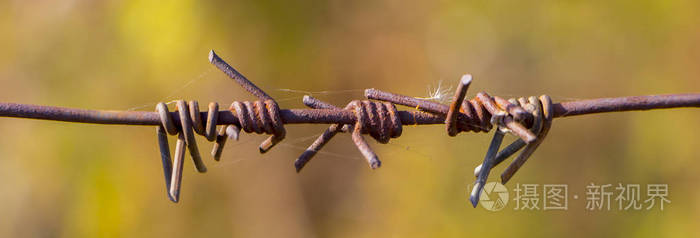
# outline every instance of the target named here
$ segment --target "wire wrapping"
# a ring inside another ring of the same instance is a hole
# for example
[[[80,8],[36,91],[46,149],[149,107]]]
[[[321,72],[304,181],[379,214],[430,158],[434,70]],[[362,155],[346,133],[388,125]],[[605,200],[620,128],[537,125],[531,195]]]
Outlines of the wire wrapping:
[[[461,108],[460,112],[463,112],[466,116],[462,118],[462,122],[457,124],[460,132],[467,132],[471,131],[478,132],[487,132],[492,129],[492,125],[490,122],[491,114],[486,110],[484,108],[480,101],[474,99],[463,101],[460,107]]]
[[[265,133],[271,135],[278,141],[284,138],[286,134],[286,131],[279,115],[279,108],[276,102],[272,100],[266,100],[262,101],[257,101],[251,102],[247,101],[241,102],[237,101],[233,102],[231,107],[238,117],[240,125],[245,132],[261,134]],[[270,149],[266,148],[262,152],[263,148],[261,144],[261,149],[262,153]]]
[[[435,102],[397,94],[390,93],[375,89],[366,89],[365,96],[370,99],[380,100],[414,108],[426,112],[446,117],[448,135],[454,136],[461,132],[470,131],[489,132],[492,128],[492,115],[503,114],[509,115],[503,117],[504,123],[508,129],[528,143],[532,142],[536,139],[535,135],[527,130],[527,127],[531,126],[532,120],[532,116],[520,107],[498,97],[491,97],[486,92],[481,92],[473,99],[463,102],[464,95],[458,100],[454,100],[451,106]],[[458,93],[461,89],[466,92],[467,87],[459,87]]]
[[[368,100],[353,100],[343,110],[351,110],[355,113],[356,121],[354,125],[349,125],[336,124],[332,125],[307,148],[294,163],[298,173],[333,136],[339,132],[352,132],[352,139],[355,144],[367,161],[370,167],[374,169],[381,166],[381,162],[369,146],[362,136],[362,134],[368,134],[380,143],[387,144],[390,139],[399,137],[402,133],[402,126],[401,121],[398,117],[398,112],[394,103],[384,102],[376,102]],[[340,109],[330,104],[323,102],[308,95],[303,97],[303,103],[310,108],[319,109]]]
[[[397,110],[395,105],[387,102],[375,102],[367,100],[357,100],[350,103],[352,109],[355,113],[357,120],[355,127],[359,129],[362,134],[368,134],[380,143],[384,144],[388,143],[390,139],[399,137],[402,133],[402,125],[397,116]]]
[[[501,175],[501,179],[502,183],[506,183],[520,168],[542,142],[548,133],[553,118],[552,103],[550,96],[543,95],[538,98],[534,97],[514,99],[509,99],[508,102],[512,105],[516,105],[524,108],[526,112],[531,114],[533,119],[533,124],[528,130],[537,135],[537,139],[531,143],[525,143],[522,139],[518,139],[504,149],[499,151],[504,133],[510,131],[505,126],[502,120],[493,120],[499,128],[496,132],[482,164],[475,168],[474,172],[477,177],[475,184],[470,196],[470,200],[475,207],[478,202],[483,188],[486,182],[491,169],[518,151],[525,147],[522,151],[505,170]]]
[[[183,100],[177,100],[176,105],[180,121],[178,129],[165,103],[161,102],[157,104],[156,109],[160,117],[162,125],[157,127],[157,133],[167,191],[170,199],[176,203],[179,199],[179,191],[181,183],[184,155],[185,149],[189,150],[197,171],[203,174],[207,170],[202,160],[194,137],[194,133],[204,136],[209,141],[216,141],[211,155],[218,161],[221,155],[226,138],[231,137],[237,138],[240,128],[249,133],[268,134],[273,135],[261,144],[260,149],[261,153],[266,152],[285,137],[286,131],[279,115],[279,108],[274,100],[246,102],[234,101],[229,109],[238,116],[239,125],[223,125],[221,132],[217,133],[218,103],[213,102],[208,105],[207,120],[202,120],[198,102],[193,100],[188,103]],[[174,161],[170,156],[167,134],[178,136]]]
[[[369,164],[370,168],[375,169],[381,166],[381,162],[368,144],[361,135],[368,134],[379,142],[385,144],[389,142],[390,138],[395,138],[401,135],[402,131],[402,126],[400,121],[397,117],[396,109],[394,105],[390,103],[373,102],[368,100],[354,100],[346,108],[352,109],[356,116],[356,121],[352,135],[352,139]]]

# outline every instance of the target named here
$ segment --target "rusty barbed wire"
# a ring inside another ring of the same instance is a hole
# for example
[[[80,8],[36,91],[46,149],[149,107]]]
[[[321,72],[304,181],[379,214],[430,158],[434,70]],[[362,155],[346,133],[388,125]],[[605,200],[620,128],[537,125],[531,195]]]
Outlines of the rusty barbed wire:
[[[433,101],[386,92],[376,89],[365,89],[366,100],[351,101],[346,107],[340,108],[307,95],[303,97],[303,103],[312,109],[281,109],[275,100],[211,51],[208,60],[259,100],[251,102],[234,101],[228,110],[219,110],[219,104],[214,102],[208,104],[207,111],[201,112],[197,101],[176,100],[175,112],[170,112],[167,105],[161,102],[156,105],[155,112],[133,111],[104,111],[10,103],[0,103],[0,117],[10,117],[101,124],[136,125],[155,125],[168,198],[175,203],[179,201],[185,152],[189,151],[198,172],[203,173],[207,171],[196,143],[195,134],[201,135],[214,144],[211,154],[216,161],[220,160],[226,140],[237,140],[241,129],[245,132],[271,135],[259,145],[259,152],[264,154],[286,137],[285,124],[331,124],[293,163],[298,173],[325,144],[340,132],[351,133],[353,141],[372,169],[380,168],[381,162],[362,135],[367,134],[383,145],[403,134],[403,125],[445,124],[448,136],[455,136],[461,132],[489,132],[493,127],[497,128],[483,162],[473,170],[477,179],[470,197],[471,203],[476,206],[491,169],[517,152],[522,151],[501,175],[501,183],[507,183],[543,141],[551,126],[553,118],[598,113],[685,107],[700,107],[700,94],[679,94],[606,98],[555,103],[547,96],[506,99],[479,91],[474,99],[464,100],[472,79],[471,75],[464,75],[460,81],[450,106]],[[518,139],[499,151],[505,133],[516,135]],[[168,135],[177,136],[174,157],[169,152]],[[397,110],[396,105],[408,106],[417,110],[407,111]]]

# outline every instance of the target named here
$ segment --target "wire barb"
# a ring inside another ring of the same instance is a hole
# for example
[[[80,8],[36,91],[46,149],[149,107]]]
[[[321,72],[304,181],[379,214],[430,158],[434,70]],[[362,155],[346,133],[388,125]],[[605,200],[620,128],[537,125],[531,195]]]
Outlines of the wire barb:
[[[459,115],[459,111],[462,106],[465,96],[466,98],[466,93],[472,80],[472,76],[468,74],[463,76],[461,80],[449,109],[447,114],[445,123],[447,126],[448,136],[456,136],[459,132],[457,128],[457,116]]]
[[[396,107],[390,103],[374,102],[367,100],[360,101],[356,100],[349,103],[343,110],[350,110],[354,112],[356,117],[356,123],[352,125],[333,124],[309,146],[295,162],[295,167],[298,173],[304,167],[323,146],[339,132],[352,132],[352,139],[356,146],[368,162],[370,168],[375,169],[381,166],[381,162],[371,148],[367,143],[362,134],[369,134],[380,143],[385,144],[389,142],[390,138],[398,138],[402,133],[402,125]],[[310,108],[319,109],[339,109],[339,108],[308,95],[304,95],[303,103]]]
[[[476,183],[470,195],[470,200],[473,206],[477,205],[482,191],[492,167],[496,165],[524,147],[523,151],[506,170],[501,177],[503,183],[507,182],[532,154],[541,143],[551,125],[553,110],[551,99],[545,95],[538,100],[532,96],[529,101],[512,99],[508,100],[498,97],[493,97],[484,92],[477,93],[476,98],[468,101],[464,101],[468,87],[472,80],[471,75],[464,75],[460,81],[450,106],[426,100],[370,89],[366,90],[364,95],[368,98],[385,101],[411,107],[431,113],[446,116],[445,124],[449,136],[455,136],[462,131],[483,131],[488,132],[494,125],[499,128],[496,132],[483,162],[474,172],[477,177]],[[506,131],[520,138],[499,153],[499,148]],[[546,116],[542,116],[544,110]]]
[[[548,96],[544,95],[539,98],[533,97],[529,97],[527,101],[523,98],[507,100],[508,104],[502,103],[499,105],[519,106],[525,108],[526,112],[532,117],[533,124],[529,131],[537,134],[536,140],[530,143],[526,143],[523,139],[519,138],[500,152],[498,151],[503,137],[503,132],[508,130],[501,130],[502,126],[496,132],[483,163],[474,169],[474,174],[478,178],[470,196],[470,201],[475,208],[478,203],[482,190],[485,184],[491,169],[524,147],[525,147],[519,155],[501,175],[502,184],[505,184],[534,152],[544,139],[551,125],[552,117],[552,104],[551,100]]]
[[[202,135],[209,141],[215,141],[211,155],[219,162],[227,138],[237,139],[241,128],[247,133],[268,134],[272,135],[268,139],[262,142],[259,148],[260,153],[265,153],[281,141],[286,135],[283,122],[280,116],[280,110],[275,100],[251,82],[212,51],[209,55],[209,61],[221,70],[245,89],[262,100],[252,102],[246,101],[242,102],[234,101],[229,109],[237,116],[238,124],[224,125],[218,133],[216,129],[219,116],[218,103],[213,102],[208,105],[208,110],[206,114],[207,121],[203,122],[198,102],[181,100],[175,101],[179,117],[180,125],[179,129],[175,127],[175,123],[165,103],[161,102],[157,104],[156,109],[162,123],[157,129],[157,133],[166,186],[170,200],[178,203],[181,185],[182,173],[182,165],[185,149],[189,150],[197,171],[203,173],[207,171],[200,154],[194,137],[194,133]],[[178,135],[174,162],[171,162],[166,132],[172,135]]]

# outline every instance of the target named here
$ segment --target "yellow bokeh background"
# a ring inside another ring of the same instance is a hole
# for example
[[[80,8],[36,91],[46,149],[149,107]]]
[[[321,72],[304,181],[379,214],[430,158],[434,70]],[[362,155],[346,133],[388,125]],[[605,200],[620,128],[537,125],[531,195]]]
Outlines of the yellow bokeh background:
[[[376,88],[407,95],[428,97],[430,88],[454,86],[463,73],[475,75],[468,97],[481,90],[506,97],[549,94],[556,102],[589,98],[691,92],[700,92],[700,1],[432,1],[412,2],[392,0],[372,1],[92,1],[0,0],[0,101],[94,109],[152,111],[157,102],[181,99],[227,103],[254,99],[206,61],[211,48],[280,102],[281,108],[301,108],[302,90],[338,106],[362,97],[364,88]],[[188,158],[185,168],[181,202],[173,205],[166,197],[155,133],[152,127],[95,125],[0,118],[0,237],[462,237],[473,236],[596,237],[603,236],[663,237],[698,236],[696,221],[700,220],[699,157],[700,112],[696,108],[594,115],[556,120],[546,141],[507,186],[511,190],[518,184],[566,184],[571,195],[567,211],[516,211],[512,200],[503,211],[493,212],[468,204],[468,186],[474,182],[473,168],[482,161],[491,136],[466,132],[456,137],[447,137],[443,126],[404,127],[403,136],[384,145],[371,142],[384,164],[372,172],[347,135],[339,135],[298,175],[293,168],[294,160],[326,125],[289,125],[286,141],[263,156],[256,149],[263,136],[243,133],[239,142],[228,142],[221,163],[204,156],[209,172],[197,174]],[[611,211],[586,211],[585,191],[588,184],[641,184],[644,199],[646,184],[668,184],[670,202],[663,210],[619,211],[614,200]],[[497,181],[503,165],[493,170],[490,181]],[[203,153],[211,144],[198,137]]]

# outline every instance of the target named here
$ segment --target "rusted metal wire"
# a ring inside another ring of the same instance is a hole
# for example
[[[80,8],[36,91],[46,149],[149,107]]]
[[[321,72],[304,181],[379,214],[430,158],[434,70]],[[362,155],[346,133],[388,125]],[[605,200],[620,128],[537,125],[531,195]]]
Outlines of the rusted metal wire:
[[[93,110],[11,103],[0,103],[0,117],[11,117],[99,124],[156,126],[157,136],[168,197],[174,202],[178,202],[182,178],[182,169],[185,153],[188,149],[198,172],[206,172],[194,135],[198,134],[213,142],[214,147],[211,153],[215,160],[219,161],[227,139],[237,140],[241,130],[247,133],[267,134],[271,136],[260,144],[259,151],[264,154],[286,137],[285,124],[330,124],[329,128],[293,163],[298,173],[323,146],[339,132],[351,132],[353,141],[372,169],[378,168],[382,163],[361,134],[368,134],[380,143],[388,143],[390,139],[401,136],[403,125],[445,124],[448,136],[455,136],[461,132],[489,132],[494,126],[498,128],[482,164],[475,169],[477,181],[470,198],[475,207],[491,169],[520,150],[521,152],[501,175],[502,183],[508,182],[541,143],[549,130],[553,118],[598,113],[685,107],[700,107],[700,94],[679,94],[607,98],[555,103],[547,96],[512,99],[508,100],[482,92],[477,93],[475,99],[465,100],[466,93],[472,80],[471,75],[464,75],[460,81],[451,104],[447,105],[432,101],[371,89],[365,90],[365,96],[372,100],[352,101],[343,109],[306,95],[302,102],[312,109],[280,109],[275,100],[211,51],[208,60],[259,100],[251,102],[233,102],[228,110],[219,110],[219,103],[210,103],[205,111],[200,111],[197,101],[176,101],[176,112],[170,112],[164,103],[157,104],[155,112],[135,111],[113,111]],[[501,142],[505,133],[510,133],[520,138],[499,152]],[[177,135],[174,159],[170,156],[167,135]],[[397,110],[396,105],[402,105],[417,109],[408,111]]]

